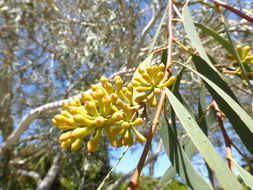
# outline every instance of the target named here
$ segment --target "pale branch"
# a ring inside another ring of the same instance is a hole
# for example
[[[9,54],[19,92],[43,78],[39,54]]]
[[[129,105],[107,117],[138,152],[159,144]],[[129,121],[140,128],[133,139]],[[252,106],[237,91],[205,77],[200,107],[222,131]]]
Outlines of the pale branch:
[[[136,50],[133,57],[134,64],[134,66],[137,61],[138,61],[137,59],[138,55],[140,52],[141,46],[142,48],[146,37],[146,36],[151,29],[159,18],[161,17],[161,14],[164,8],[162,8],[156,12],[155,13],[155,8],[153,8],[153,16],[145,27],[143,28],[140,39],[137,46]]]
[[[5,150],[11,147],[20,137],[28,128],[29,124],[35,119],[46,112],[59,109],[60,108],[61,108],[64,102],[68,102],[69,100],[73,98],[73,97],[70,98],[66,99],[49,103],[36,108],[30,111],[27,115],[23,117],[19,125],[10,135],[6,140],[6,141],[1,144],[0,149],[0,153],[1,153]],[[75,96],[73,96],[79,98],[81,97],[80,93],[79,95]]]
[[[42,150],[36,153],[29,157],[27,157],[23,159],[17,159],[19,158],[11,160],[10,159],[10,164],[13,165],[23,165],[30,161],[31,161],[42,155],[46,153],[47,151],[46,149],[42,149]]]
[[[50,188],[56,177],[59,172],[60,168],[61,153],[59,151],[56,156],[55,156],[52,164],[49,170],[46,175],[43,179],[39,184],[37,187],[37,190],[46,190],[50,189]]]
[[[16,173],[21,175],[24,176],[30,177],[34,179],[36,181],[37,185],[41,183],[41,179],[39,174],[37,172],[31,171],[20,169],[19,169],[15,171]]]
[[[66,102],[67,102],[73,98],[81,98],[81,94],[78,94],[78,95],[62,100],[49,103],[36,108],[31,110],[28,114],[24,116],[20,122],[18,127],[9,135],[5,142],[3,142],[0,146],[0,154],[5,150],[11,147],[20,137],[28,128],[29,124],[34,120],[40,116],[41,116],[46,113],[51,111],[55,111],[62,107],[63,103]],[[121,71],[120,71],[108,77],[110,81],[114,76],[121,74],[132,73],[133,71],[133,69],[129,69]],[[90,91],[91,90],[87,90],[86,93],[89,93]]]

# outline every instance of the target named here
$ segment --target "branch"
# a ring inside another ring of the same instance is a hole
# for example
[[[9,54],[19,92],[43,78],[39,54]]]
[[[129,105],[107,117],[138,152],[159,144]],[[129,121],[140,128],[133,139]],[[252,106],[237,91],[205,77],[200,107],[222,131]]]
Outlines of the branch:
[[[19,125],[9,136],[6,140],[6,141],[1,144],[0,147],[0,154],[11,147],[20,137],[28,128],[29,124],[34,120],[45,113],[49,112],[50,111],[54,111],[62,107],[63,103],[66,102],[67,102],[73,98],[81,98],[81,94],[78,94],[78,95],[71,97],[67,99],[62,100],[49,103],[36,108],[31,110],[28,114],[24,116],[19,124]],[[129,73],[133,71],[133,69],[129,69],[121,71],[120,71],[108,77],[111,79],[117,74],[117,75],[120,74]],[[91,90],[87,90],[86,93],[89,93],[90,91]]]
[[[161,9],[157,11],[157,15],[155,12],[155,8],[153,8],[153,16],[147,25],[143,28],[140,39],[135,52],[133,57],[134,65],[135,65],[137,57],[140,51],[139,51],[143,45],[145,40],[146,36],[151,29],[159,18],[161,17],[161,15],[163,8],[161,8]]]
[[[220,6],[221,6],[237,15],[242,18],[243,18],[248,21],[252,23],[253,23],[253,17],[250,16],[245,14],[238,10],[232,7],[220,0],[212,0],[214,3]]]
[[[1,153],[7,149],[9,149],[20,137],[28,128],[29,124],[35,119],[44,113],[50,111],[56,110],[60,108],[64,104],[62,103],[67,102],[72,98],[68,98],[68,99],[58,101],[50,103],[44,105],[34,109],[30,111],[27,115],[23,117],[19,125],[10,135],[2,145],[1,143],[0,149],[0,153]],[[77,97],[79,98],[81,97],[80,93],[79,95],[73,97]]]
[[[164,103],[165,99],[165,91],[163,91],[160,98],[159,104],[158,104],[154,119],[153,120],[149,133],[147,137],[147,141],[136,169],[128,185],[127,190],[134,190],[138,188],[138,184],[141,172],[144,166],[145,160],[146,158],[151,145],[152,139],[156,130],[157,126],[158,126],[160,114],[163,108]],[[168,44],[167,59],[164,78],[160,83],[164,83],[168,78],[170,74],[169,68],[170,68],[172,60],[172,48],[173,40],[172,17],[172,8],[173,4],[172,0],[169,0],[168,5]]]
[[[226,152],[226,156],[228,164],[229,169],[232,171],[233,171],[232,162],[230,158],[233,158],[232,153],[231,145],[231,141],[227,134],[227,133],[223,124],[222,118],[222,114],[220,109],[219,108],[218,103],[217,105],[216,101],[212,101],[212,105],[216,112],[216,114],[219,126],[222,132],[224,140],[225,140]]]
[[[27,157],[23,159],[17,159],[19,158],[12,160],[10,160],[10,164],[13,165],[23,165],[30,161],[34,160],[35,159],[43,154],[45,154],[46,150],[47,152],[48,150],[43,149],[38,152],[29,157]]]
[[[43,180],[41,181],[37,187],[37,190],[49,190],[57,175],[60,169],[60,165],[61,155],[59,151],[56,156],[54,158],[53,163]]]
[[[36,181],[37,185],[41,183],[41,179],[39,174],[37,172],[24,170],[23,169],[19,169],[15,171],[17,172],[16,173],[21,175],[24,176],[30,177],[34,179]]]

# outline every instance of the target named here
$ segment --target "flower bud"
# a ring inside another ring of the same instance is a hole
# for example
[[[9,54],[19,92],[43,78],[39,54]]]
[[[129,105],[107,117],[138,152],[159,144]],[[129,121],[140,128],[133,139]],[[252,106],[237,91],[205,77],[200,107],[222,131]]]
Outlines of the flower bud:
[[[60,141],[67,141],[68,140],[70,135],[72,131],[67,131],[69,132],[66,132],[60,135],[59,140]]]
[[[99,117],[96,117],[95,122],[96,122],[96,126],[99,127],[103,126],[105,123],[105,118],[101,116],[97,116]]]
[[[113,113],[113,114],[111,118],[111,121],[116,122],[117,122],[123,119],[123,114],[120,112],[117,112]]]
[[[107,82],[104,84],[103,85],[103,86],[107,92],[108,94],[112,94],[113,92],[113,87],[111,83]]]
[[[87,101],[85,104],[85,108],[88,112],[89,113],[94,116],[98,116],[99,114],[97,110],[96,104],[92,101]]]
[[[243,47],[244,51],[244,54],[242,55],[243,57],[242,56],[243,59],[249,54],[250,50],[251,49],[249,45],[247,45]]]
[[[81,106],[81,103],[79,98],[73,98],[74,102],[75,100],[76,106]]]
[[[68,139],[68,140],[61,143],[61,148],[66,148],[70,147],[73,141],[72,139]]]
[[[77,126],[72,126],[62,125],[57,126],[62,130],[67,131],[65,130],[69,130],[77,128]]]
[[[116,138],[116,137],[112,135],[110,136],[109,137],[110,143],[113,147],[117,147],[118,148],[123,146],[121,141]]]
[[[141,85],[140,83],[136,81],[133,81],[131,82],[134,87],[137,87]]]
[[[176,76],[172,76],[164,83],[157,86],[160,88],[161,88],[173,85],[176,81]]]
[[[123,81],[120,76],[115,76],[114,79],[116,86],[116,92],[117,92],[122,89],[123,85]]]
[[[123,122],[121,126],[123,127],[121,128],[127,129],[131,126],[129,122]]]
[[[97,88],[95,92],[92,93],[91,91],[91,94],[92,96],[95,100],[100,101],[101,101],[101,100],[105,94],[104,93],[100,88]]]
[[[159,71],[163,72],[165,68],[165,66],[162,62],[158,67],[159,67]]]
[[[88,152],[93,152],[97,150],[100,143],[101,135],[101,130],[97,130],[95,137],[88,142],[87,144],[87,148]]]
[[[110,113],[112,104],[111,105],[111,100],[110,96],[106,95],[102,98],[103,110],[103,114],[107,115],[108,114]]]
[[[127,88],[131,93],[133,90],[133,85],[132,82],[128,83]]]
[[[109,81],[108,80],[106,77],[102,76],[101,75],[100,81],[103,85],[104,84]]]
[[[137,141],[141,143],[142,145],[146,140],[146,138],[133,127],[130,129],[132,129],[137,139]]]
[[[68,118],[72,118],[72,116],[68,111],[64,110],[62,112],[61,110],[61,115],[63,115],[63,116]]]
[[[74,99],[70,99],[72,100],[69,100],[69,105],[72,106],[78,106],[75,100]]]
[[[147,73],[143,73],[142,76],[142,78],[148,82],[148,83],[152,84],[153,83],[152,79]]]
[[[121,109],[126,105],[121,99],[117,99],[116,104],[117,107]]]
[[[133,143],[133,138],[130,130],[128,130],[130,129],[126,130],[126,132],[122,140],[122,143],[125,147],[126,145],[131,146]]]
[[[93,120],[88,119],[84,116],[80,114],[77,114],[73,116],[73,118],[76,124],[79,125],[86,126],[90,126],[95,124],[95,121]]]
[[[150,95],[151,91],[150,92],[140,96],[136,97],[135,102],[140,103]]]
[[[139,82],[141,86],[151,86],[151,84],[143,79],[144,78],[138,77],[134,77],[134,80],[138,82],[138,84]]]
[[[78,138],[72,143],[71,147],[72,148],[70,149],[75,151],[79,149],[82,143],[82,139]]]
[[[134,127],[136,125],[142,125],[144,121],[143,120],[142,118],[137,118],[133,123]]]
[[[82,92],[81,95],[83,103],[85,103],[87,101],[93,101],[93,100],[92,96],[84,92]]]
[[[118,99],[118,95],[116,93],[112,93],[111,95],[110,93],[110,97],[113,104],[116,103],[117,99]]]
[[[150,107],[155,107],[157,104],[157,100],[155,95],[154,95],[151,100],[150,105]]]
[[[156,80],[156,84],[159,84],[164,77],[164,73],[163,72],[159,72],[157,75]]]
[[[145,72],[145,69],[141,68],[138,68],[139,73],[141,74]]]
[[[139,93],[148,91],[152,89],[152,87],[148,87],[140,86],[136,88],[136,91],[139,92]]]
[[[161,89],[159,88],[154,88],[154,94],[157,95],[161,93]]]
[[[241,45],[237,45],[236,50],[237,48],[238,55],[239,53],[240,58],[244,58],[242,57],[244,54],[244,50],[242,46]]]
[[[147,74],[149,75],[151,79],[153,78],[152,73],[152,69],[149,65],[146,69]]]
[[[159,71],[159,69],[157,65],[153,65],[152,68],[152,74],[153,78],[157,78],[156,77]]]
[[[80,128],[77,128],[73,130],[69,137],[72,138],[83,138],[87,136],[95,127],[84,127]]]

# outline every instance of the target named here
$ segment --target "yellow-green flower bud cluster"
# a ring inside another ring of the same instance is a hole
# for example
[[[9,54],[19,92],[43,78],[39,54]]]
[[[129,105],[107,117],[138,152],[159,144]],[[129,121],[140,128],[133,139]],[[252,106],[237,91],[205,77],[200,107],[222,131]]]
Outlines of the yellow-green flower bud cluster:
[[[140,103],[148,97],[149,95],[152,96],[150,103],[150,107],[155,107],[157,103],[157,100],[156,95],[160,94],[163,87],[169,86],[173,85],[176,80],[176,76],[171,76],[168,80],[161,84],[162,79],[163,81],[164,75],[165,65],[164,64],[149,66],[144,69],[139,67],[138,71],[140,75],[133,78],[132,85],[137,89],[135,90],[139,93],[145,93],[142,95],[137,97],[135,100],[138,103]]]
[[[136,136],[136,140],[143,144],[146,138],[136,130],[134,126],[143,124],[143,120],[140,118],[136,118],[136,108],[133,102],[133,84],[129,83],[127,87],[123,87],[123,81],[119,75],[114,78],[114,85],[109,82],[107,78],[101,77],[99,85],[91,85],[91,93],[82,93],[81,100],[76,97],[63,105],[64,109],[60,114],[54,116],[52,122],[61,129],[65,131],[60,137],[61,145],[62,148],[71,147],[72,150],[78,150],[80,147],[84,138],[93,132],[94,134],[93,138],[87,143],[87,150],[91,152],[96,151],[99,145],[103,130],[109,137],[111,145],[118,147],[125,145],[131,146],[135,141],[132,136]]]
[[[242,62],[242,63],[249,64],[253,64],[253,55],[250,55],[250,51],[251,49],[249,45],[244,46],[244,47],[240,45],[239,44],[236,48],[237,51],[239,56],[240,56],[240,58]],[[237,60],[235,56],[230,54],[226,55],[226,58],[232,61],[236,61]]]

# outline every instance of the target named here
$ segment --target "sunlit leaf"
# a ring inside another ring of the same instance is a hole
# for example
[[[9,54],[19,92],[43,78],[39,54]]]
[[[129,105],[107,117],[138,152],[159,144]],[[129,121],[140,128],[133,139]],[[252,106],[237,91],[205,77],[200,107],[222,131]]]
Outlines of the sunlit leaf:
[[[195,169],[192,164],[190,160],[182,147],[179,142],[175,132],[175,128],[173,129],[171,125],[169,123],[165,118],[163,121],[161,131],[161,135],[166,152],[173,166],[176,171],[185,182],[190,187],[193,189],[212,189],[212,187],[205,182],[205,181]]]
[[[228,167],[212,145],[208,139],[202,131],[196,122],[185,108],[178,99],[174,96],[170,90],[166,89],[165,90],[166,94],[173,108],[183,127],[184,128],[196,147],[210,167],[215,173],[217,178],[217,179],[222,187],[226,189],[242,189],[241,185],[240,184],[237,180],[236,178],[231,172]]]

